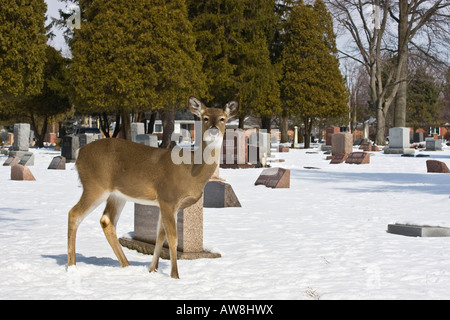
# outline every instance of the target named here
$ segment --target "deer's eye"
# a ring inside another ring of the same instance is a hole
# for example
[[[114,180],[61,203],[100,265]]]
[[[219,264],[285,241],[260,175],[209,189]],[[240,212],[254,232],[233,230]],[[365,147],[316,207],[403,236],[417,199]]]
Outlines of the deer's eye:
[[[224,116],[223,118],[222,116],[220,119],[221,122],[224,122],[225,120]]]
[[[209,120],[209,118],[207,117],[205,117],[203,118],[204,122],[208,122]]]

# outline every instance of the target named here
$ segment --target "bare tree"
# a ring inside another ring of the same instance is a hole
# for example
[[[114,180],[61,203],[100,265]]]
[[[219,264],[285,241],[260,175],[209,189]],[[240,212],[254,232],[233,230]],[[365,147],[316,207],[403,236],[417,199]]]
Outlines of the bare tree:
[[[390,16],[398,23],[398,43],[397,56],[398,74],[397,78],[401,80],[396,97],[394,117],[394,126],[399,127],[404,127],[406,122],[406,109],[408,77],[408,60],[409,46],[411,46],[436,60],[440,59],[436,51],[436,47],[448,45],[449,41],[450,13],[450,2],[447,0],[435,0],[431,1],[421,0],[399,0],[397,7],[391,6],[389,9]],[[425,41],[415,40],[420,34]]]
[[[407,63],[409,46],[414,46],[438,59],[431,48],[435,46],[435,39],[448,39],[449,31],[448,11],[450,4],[448,0],[397,0],[327,0],[334,17],[342,28],[350,35],[354,46],[350,46],[346,51],[339,51],[342,55],[357,61],[363,65],[370,79],[370,103],[377,111],[377,125],[376,144],[385,145],[386,121],[386,115],[394,100],[399,107],[394,126],[404,126],[406,113]],[[425,34],[429,40],[428,44],[414,40],[420,34]],[[386,63],[387,58],[396,57],[396,63]],[[443,45],[449,45],[444,40]],[[350,48],[354,48],[353,52]]]

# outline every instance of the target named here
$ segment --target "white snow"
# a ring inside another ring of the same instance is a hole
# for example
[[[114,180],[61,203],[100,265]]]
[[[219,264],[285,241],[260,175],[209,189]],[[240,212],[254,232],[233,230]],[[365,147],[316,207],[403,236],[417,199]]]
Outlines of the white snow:
[[[10,181],[10,167],[0,166],[0,299],[377,299],[450,299],[450,238],[417,238],[388,234],[386,230],[389,223],[406,223],[450,227],[450,174],[426,173],[426,160],[435,159],[445,162],[450,168],[450,149],[445,147],[444,151],[426,152],[431,158],[410,158],[374,152],[369,165],[329,164],[322,152],[306,154],[314,150],[294,150],[276,155],[287,162],[274,164],[291,170],[291,187],[287,189],[273,189],[253,185],[263,169],[221,169],[220,176],[230,183],[241,203],[242,208],[204,209],[204,246],[222,254],[220,259],[179,260],[180,280],[170,279],[170,261],[161,259],[159,273],[148,273],[151,257],[124,248],[131,267],[121,268],[102,231],[99,221],[104,205],[95,210],[80,226],[77,238],[77,266],[66,268],[67,213],[78,200],[82,190],[73,164],[68,164],[66,171],[46,170],[53,157],[60,154],[50,149],[31,149],[36,155],[34,166],[29,167],[37,181]],[[127,202],[118,225],[118,235],[133,231],[133,204]],[[0,156],[0,163],[6,160],[6,156]],[[321,169],[307,169],[303,167],[317,167]]]

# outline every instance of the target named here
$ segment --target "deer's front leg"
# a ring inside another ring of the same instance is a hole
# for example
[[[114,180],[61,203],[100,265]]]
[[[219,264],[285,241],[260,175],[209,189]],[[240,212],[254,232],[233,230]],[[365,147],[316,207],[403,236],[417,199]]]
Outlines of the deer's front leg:
[[[160,203],[161,215],[161,221],[165,231],[166,237],[168,241],[170,253],[171,265],[171,277],[177,279],[179,278],[178,270],[177,265],[177,247],[178,243],[177,234],[177,229],[175,217],[176,210],[175,206],[168,204],[164,204]]]
[[[165,230],[162,224],[161,220],[161,216],[160,214],[159,220],[157,233],[157,237],[152,261],[150,268],[150,272],[156,272],[158,268],[158,264],[162,247],[165,239]]]

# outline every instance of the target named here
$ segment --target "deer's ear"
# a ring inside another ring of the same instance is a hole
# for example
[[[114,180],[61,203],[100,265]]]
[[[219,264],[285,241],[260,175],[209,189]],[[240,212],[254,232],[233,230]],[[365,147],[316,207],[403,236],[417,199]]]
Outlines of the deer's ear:
[[[191,96],[188,101],[189,108],[191,112],[199,117],[201,117],[205,110],[205,106],[203,105],[201,101],[200,101],[196,98]]]
[[[239,107],[239,103],[236,101],[232,101],[228,103],[227,103],[223,109],[225,113],[226,113],[228,117],[232,117],[236,115],[238,113]]]

